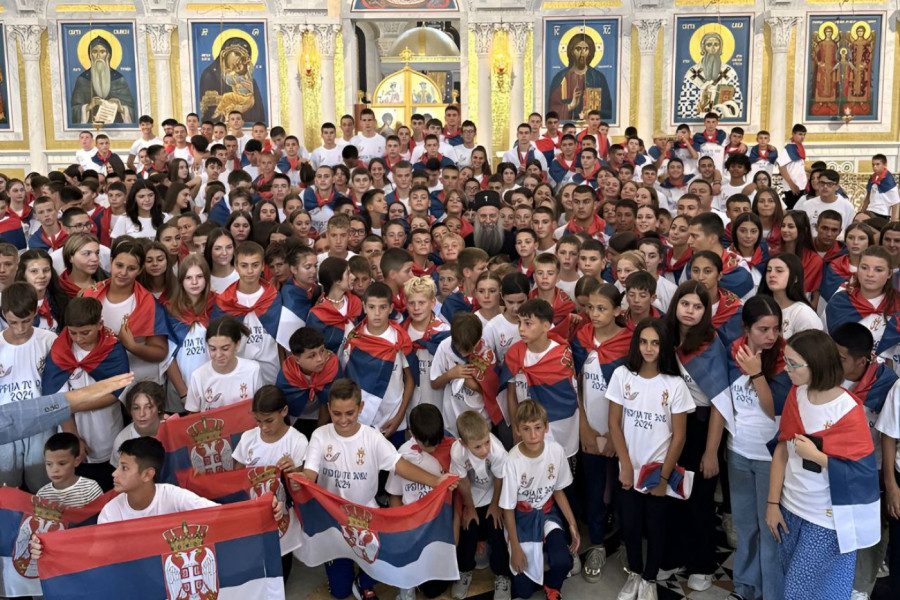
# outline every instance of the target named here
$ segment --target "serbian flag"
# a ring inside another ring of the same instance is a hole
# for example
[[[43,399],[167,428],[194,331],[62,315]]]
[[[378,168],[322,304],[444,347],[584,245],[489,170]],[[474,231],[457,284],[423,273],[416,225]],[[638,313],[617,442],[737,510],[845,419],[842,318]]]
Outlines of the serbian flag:
[[[14,245],[18,250],[23,251],[27,249],[27,240],[23,228],[22,222],[12,211],[7,211],[4,217],[0,217],[0,242],[5,242]]]
[[[288,510],[286,502],[288,500],[282,480],[282,472],[274,466],[260,466],[211,474],[202,474],[190,473],[182,486],[200,496],[221,504],[231,504],[255,499],[271,493],[285,506],[282,518],[278,522],[278,532],[282,556],[297,549],[301,543],[301,536],[299,519],[294,511]]]
[[[822,273],[821,283],[819,289],[821,296],[824,300],[829,301],[838,290],[851,279],[852,273],[850,266],[850,256],[845,254],[825,264]]]
[[[441,318],[448,323],[451,323],[454,315],[458,312],[473,312],[478,310],[478,304],[473,297],[471,301],[461,290],[448,295],[442,304],[441,309]]]
[[[291,335],[298,329],[305,326],[310,311],[315,305],[320,293],[317,287],[311,290],[303,289],[292,277],[281,287],[281,310],[277,341],[280,346],[289,350],[289,340]]]
[[[100,381],[129,371],[128,353],[109,328],[104,327],[100,329],[96,346],[79,362],[73,351],[74,344],[67,326],[54,341],[44,367],[42,378],[42,393],[49,394],[67,390],[68,379],[79,370],[83,370],[95,381]],[[112,393],[117,397],[121,394],[122,388]]]
[[[41,249],[50,253],[62,247],[68,236],[68,234],[62,229],[53,237],[48,236],[42,227],[31,236],[28,242],[29,249]]]
[[[321,371],[308,375],[304,374],[293,356],[288,356],[282,364],[282,368],[276,379],[276,385],[286,395],[290,416],[297,417],[318,418],[319,406],[327,405],[329,393],[334,380],[340,378],[342,372],[339,360],[336,354],[330,352]]]
[[[289,480],[295,509],[301,520],[303,541],[296,555],[306,565],[312,567],[341,558],[352,559],[365,572],[378,581],[399,588],[412,588],[431,580],[457,580],[459,576],[455,554],[452,495],[448,488],[456,478],[449,478],[418,501],[400,507],[384,508],[370,508],[358,505],[325,491],[302,476],[291,474]]]
[[[255,314],[266,332],[273,338],[277,338],[282,305],[281,297],[278,291],[274,286],[261,281],[263,291],[261,296],[252,307],[247,307],[239,303],[237,298],[238,280],[230,285],[220,294],[216,296],[215,303],[210,318],[214,319],[226,314],[235,317],[238,321],[243,322],[246,316],[251,312]]]
[[[242,434],[255,427],[256,423],[250,411],[251,399],[231,405],[200,413],[172,417],[161,423],[157,436],[166,451],[166,459],[158,481],[181,485],[192,472],[203,473],[213,473],[234,470],[234,463],[232,453]]]
[[[306,326],[321,330],[325,339],[325,347],[333,353],[337,353],[349,328],[353,327],[359,319],[362,313],[362,301],[354,294],[348,292],[344,294],[344,299],[347,304],[345,314],[341,313],[331,301],[323,295],[320,299],[318,304],[309,311]]]
[[[807,432],[804,428],[794,387],[789,394],[781,421],[778,442],[792,440],[797,434],[818,436],[822,439],[822,450],[828,457],[827,465],[828,481],[835,527],[841,554],[872,546],[881,539],[880,492],[874,447],[867,420],[861,405],[856,405],[830,427],[818,432]]]
[[[485,409],[492,423],[497,426],[504,419],[504,415],[497,401],[497,393],[499,388],[496,367],[496,355],[484,338],[478,341],[470,354],[462,357],[451,344],[451,349],[458,358],[466,364],[475,366],[475,371],[472,376],[480,386]],[[455,393],[461,392],[464,384],[464,379],[454,379],[449,384]]]
[[[725,347],[730,347],[731,343],[743,335],[742,308],[742,301],[733,293],[719,286],[716,310],[712,317],[712,324]]]
[[[268,494],[260,499],[228,505],[43,534],[39,536],[45,549],[38,565],[45,600],[95,600],[99,598],[127,598],[131,600],[214,600],[281,600],[285,599],[277,526],[272,514],[272,496]]]
[[[754,282],[748,266],[745,260],[738,254],[727,249],[725,249],[722,254],[723,270],[719,286],[732,292],[740,298],[746,297],[754,290]]]
[[[676,349],[677,356],[686,373],[697,385],[713,406],[731,406],[732,401],[730,384],[727,370],[728,358],[725,348],[717,336],[710,342],[705,343],[697,350],[690,354],[683,354],[680,349]]]
[[[804,275],[804,293],[810,294],[820,289],[823,281],[823,258],[819,256],[817,252],[805,248],[801,257]],[[825,298],[826,303],[830,298]]]
[[[671,281],[677,285],[684,280],[685,271],[692,257],[692,248],[686,248],[683,252],[680,258],[674,258],[674,248],[668,247],[666,251],[667,255],[666,262],[664,266],[664,273]]]
[[[576,312],[576,305],[565,291],[555,287],[553,300],[551,304],[554,313],[553,320],[554,329],[562,337],[569,337],[565,335],[568,331],[568,320],[573,313]],[[538,291],[536,288],[528,294],[528,299],[539,298]]]
[[[556,429],[555,440],[563,446],[568,457],[577,451],[578,439],[567,439],[559,434],[566,432],[577,431],[578,409],[577,394],[572,382],[575,373],[572,353],[567,341],[550,332],[549,339],[557,344],[550,349],[536,365],[525,366],[527,346],[522,340],[511,346],[499,371],[498,384],[503,387],[515,379],[519,373],[523,373],[527,387],[527,396],[542,405],[547,412],[552,433]]]
[[[694,474],[677,465],[669,475],[666,496],[678,499],[689,499],[692,489]],[[639,469],[634,470],[635,489],[642,493],[647,493],[658,485],[662,478],[663,462],[653,462],[644,465]]]
[[[551,495],[541,508],[536,509],[528,503],[524,501],[517,502],[514,512],[515,524],[519,543],[526,558],[526,566],[523,574],[536,583],[543,585],[544,567],[544,543],[545,535],[554,529],[568,531],[560,511]]]
[[[591,352],[596,352],[604,378],[608,383],[614,370],[624,362],[629,350],[633,332],[625,328],[621,329],[617,334],[602,343],[598,343],[595,338],[593,325],[588,319],[578,330],[571,343],[571,349],[575,372],[580,375],[583,370],[585,363]]]
[[[897,374],[881,360],[877,360],[868,366],[862,377],[848,391],[860,401],[872,423],[876,420],[883,407],[888,394],[890,390],[898,378]]]
[[[896,339],[893,333],[889,335],[878,335],[878,330],[882,330],[882,334],[896,330],[896,316],[900,308],[900,302],[895,302],[894,306],[889,306],[887,295],[876,308],[863,296],[857,287],[850,291],[842,290],[834,294],[828,302],[825,319],[829,333],[833,332],[839,325],[849,322],[861,322],[869,317],[875,317],[871,323],[863,323],[871,329],[875,338],[875,353],[879,354],[891,348],[891,343]],[[883,319],[885,325],[878,327],[878,319]]]
[[[11,487],[0,487],[0,555],[0,594],[4,597],[38,596],[42,594],[38,574],[37,563],[31,559],[29,544],[32,534],[48,532],[95,524],[99,513],[108,501],[117,495],[111,490],[83,507],[71,507],[45,499]]]
[[[168,328],[164,309],[156,300],[151,293],[138,283],[135,283],[133,292],[135,301],[133,310],[126,318],[131,333],[137,338],[158,335],[168,336]],[[94,297],[101,302],[106,298],[110,283],[108,279],[97,283],[83,290],[83,297]],[[174,350],[174,344],[170,342],[170,355]]]

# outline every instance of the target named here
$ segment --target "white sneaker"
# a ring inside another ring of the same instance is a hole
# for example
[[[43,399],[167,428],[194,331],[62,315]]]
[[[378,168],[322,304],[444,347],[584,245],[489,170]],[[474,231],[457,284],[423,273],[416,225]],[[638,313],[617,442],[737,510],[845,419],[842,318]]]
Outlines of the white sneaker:
[[[688,579],[688,587],[695,591],[704,591],[708,589],[712,586],[712,575],[700,574],[691,574]]]
[[[867,593],[853,589],[851,595],[850,600],[869,600],[870,596]]]
[[[460,579],[453,584],[451,591],[451,597],[455,600],[461,600],[467,597],[472,578],[472,572],[460,572]]]
[[[628,574],[628,578],[625,584],[617,596],[617,600],[636,600],[638,596],[639,591],[642,581],[641,575],[637,573],[633,573],[626,570]]]
[[[576,575],[582,571],[582,562],[579,555],[576,553],[572,553],[573,565],[569,573],[567,574],[567,578]]]
[[[493,600],[511,600],[511,581],[509,577],[497,575],[494,581],[494,591]]]
[[[601,579],[602,573],[602,569],[606,563],[607,559],[606,550],[604,546],[595,546],[588,550],[582,571],[583,578],[590,583],[596,583]]]
[[[738,539],[732,514],[728,513],[723,515],[722,522],[723,529],[726,537],[727,542],[732,549],[736,549],[738,546]]]
[[[641,579],[637,596],[637,600],[658,600],[656,581],[652,582]]]
[[[416,600],[416,593],[414,588],[407,589],[398,589],[398,592],[394,600]]]
[[[673,576],[678,574],[682,574],[686,571],[684,567],[675,567],[677,568],[667,570],[663,569],[659,569],[657,576],[657,581],[665,581],[669,579]]]

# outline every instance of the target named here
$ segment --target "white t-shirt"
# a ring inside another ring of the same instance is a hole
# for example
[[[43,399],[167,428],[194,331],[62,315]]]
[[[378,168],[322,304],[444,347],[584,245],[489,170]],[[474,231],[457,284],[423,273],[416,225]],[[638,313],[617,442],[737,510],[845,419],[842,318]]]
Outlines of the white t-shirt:
[[[78,476],[73,484],[67,488],[59,489],[55,488],[53,483],[48,483],[38,490],[37,495],[38,497],[62,504],[68,507],[81,507],[86,505],[98,498],[104,493],[97,482],[89,478]]]
[[[136,238],[140,238],[155,239],[156,233],[156,229],[152,223],[152,218],[146,217],[137,217],[141,225],[140,230],[129,217],[124,218],[120,218],[110,232],[111,239],[115,239],[123,235],[129,235]],[[169,218],[164,218],[162,222],[166,222]]]
[[[416,388],[409,404],[410,410],[421,403],[431,404],[440,408],[442,401],[442,390],[434,390],[431,386],[431,372],[433,356],[426,347],[416,350],[419,366],[419,384]],[[407,330],[409,337],[414,343],[422,338],[423,333],[410,324]],[[434,330],[439,332],[450,331],[449,325],[439,320]]]
[[[803,331],[813,329],[823,330],[823,324],[816,311],[806,304],[802,302],[796,302],[788,308],[782,310],[782,334],[785,339],[789,339],[793,334]]]
[[[212,275],[210,278],[210,290],[218,294],[222,293],[226,289],[233,283],[239,279],[239,276],[235,268],[228,276],[220,277]]]
[[[386,484],[385,489],[388,494],[401,496],[402,505],[410,504],[420,499],[433,489],[429,486],[413,482],[402,477],[393,471],[389,474]],[[402,458],[429,473],[438,476],[443,475],[443,470],[438,460],[432,455],[418,449],[418,442],[412,437],[399,448],[399,452]]]
[[[502,479],[508,458],[508,454],[499,440],[492,434],[488,434],[490,447],[488,455],[484,459],[480,459],[465,447],[462,441],[458,440],[453,443],[450,454],[451,458],[450,473],[462,477],[468,477],[470,484],[472,498],[475,506],[480,507],[489,505],[493,497],[495,479]]]
[[[250,311],[244,318],[244,325],[250,329],[250,336],[243,341],[238,353],[242,357],[256,361],[259,367],[260,376],[264,382],[275,382],[277,375],[280,370],[280,365],[277,342],[273,336],[269,334],[263,326],[259,318],[254,311]],[[236,296],[239,304],[246,307],[254,307],[265,289],[261,288],[253,294],[245,294],[237,291]]]
[[[632,372],[622,365],[613,372],[606,395],[609,400],[623,407],[622,426],[626,444],[631,462],[635,470],[654,462],[664,462],[672,437],[672,415],[694,411],[695,407],[685,382],[677,376],[659,374],[649,380]]]
[[[463,379],[452,379],[443,387],[441,408],[445,428],[455,436],[458,435],[456,420],[463,412],[471,410],[477,412],[487,421],[488,417],[482,393],[472,390],[465,385]],[[430,372],[430,380],[435,380],[457,365],[467,363],[452,349],[452,339],[448,337],[440,343],[435,353]]]
[[[656,294],[657,298],[653,303],[653,306],[662,312],[667,313],[669,312],[669,307],[677,289],[677,286],[672,282],[664,277],[661,276],[657,278]]]
[[[153,145],[164,145],[164,142],[158,138],[155,137],[150,140],[144,140],[143,137],[139,137],[132,145],[129,151],[129,155],[137,157],[138,153],[143,149],[148,148]]]
[[[796,453],[794,441],[787,441],[788,456],[781,500],[784,507],[796,515],[816,525],[829,529],[835,529],[830,492],[828,469],[824,468],[817,474],[802,467],[803,459]],[[844,393],[834,400],[824,405],[814,405],[809,402],[806,386],[797,386],[796,395],[800,416],[804,430],[811,433],[822,431],[839,420],[856,407],[857,401],[848,393]]]
[[[84,412],[79,412],[74,415],[79,436],[83,438],[89,447],[87,463],[99,463],[109,461],[113,453],[115,436],[124,428],[124,422],[120,403],[116,402],[106,407]],[[67,385],[63,391],[69,391],[83,388],[95,382],[94,378],[82,369],[76,369],[68,378]],[[77,360],[82,360],[90,353],[73,343],[72,350]]]
[[[528,458],[522,451],[523,444],[519,443],[510,450],[503,474],[504,484],[500,493],[499,506],[503,509],[515,509],[518,502],[526,502],[535,510],[540,510],[551,497],[554,491],[563,489],[572,483],[573,479],[565,451],[559,444],[545,438],[543,452],[535,458]]]
[[[392,471],[401,456],[391,443],[378,431],[370,426],[362,425],[354,435],[347,437],[340,436],[335,432],[333,423],[314,430],[307,449],[304,468],[318,473],[317,484],[325,490],[352,502],[370,507],[378,507],[375,499],[378,489],[380,471]]]
[[[192,374],[188,386],[188,391],[185,403],[185,409],[192,412],[202,412],[223,407],[250,399],[262,385],[262,381],[260,377],[260,366],[256,361],[239,357],[234,370],[226,374],[220,374],[214,370],[210,361],[206,362]]]
[[[351,139],[350,143],[358,148],[359,159],[367,164],[374,158],[379,158],[384,156],[385,152],[385,138],[377,133],[368,138],[361,133]]]
[[[513,344],[521,339],[518,329],[518,322],[511,322],[501,313],[490,320],[487,325],[483,328],[483,337],[494,352],[498,364],[502,364],[509,349]]]
[[[769,462],[771,457],[766,445],[777,433],[780,416],[773,419],[768,417],[761,407],[759,398],[755,388],[748,375],[744,374],[730,384],[733,410],[734,431],[730,432],[727,442],[729,449],[748,459]]]
[[[779,167],[784,167],[795,184],[801,191],[806,187],[808,180],[805,169],[805,160],[793,160],[784,149],[777,154],[776,163]]]
[[[0,405],[36,398],[42,395],[41,386],[41,381],[44,364],[54,341],[57,337],[55,333],[45,330],[35,328],[31,337],[28,341],[20,345],[14,345],[7,342],[2,334],[0,334]]]
[[[317,168],[323,165],[328,166],[334,166],[342,163],[342,145],[337,145],[333,148],[327,149],[323,146],[316,148],[311,154],[310,161],[314,169],[319,169]]]
[[[59,248],[51,253],[52,265],[57,274],[61,274],[66,270],[64,260],[62,254],[63,248]],[[111,253],[109,247],[100,244],[99,249],[100,268],[109,273],[110,269]]]
[[[359,417],[360,423],[380,429],[384,424],[396,415],[401,404],[404,387],[404,380],[403,369],[408,368],[409,364],[405,356],[398,352],[394,362],[393,369],[387,386],[381,399],[362,389],[362,396],[364,403],[362,412]],[[383,333],[378,336],[395,345],[398,339],[396,330],[392,327],[388,327]],[[341,349],[340,356],[341,366],[346,368],[350,354],[345,342]],[[406,416],[404,416],[396,431],[406,430]],[[366,334],[371,335],[366,326],[363,330]]]
[[[137,438],[142,436],[136,431],[133,422],[119,432],[113,443],[113,449],[109,461],[114,467],[118,467],[119,459],[119,449],[122,443],[128,440]]]
[[[118,303],[109,302],[108,296],[102,300],[102,316],[104,325],[110,329],[117,335],[125,318],[134,311],[136,304],[136,299],[133,294],[123,301]],[[161,364],[156,362],[148,362],[128,351],[129,367],[135,374],[135,381],[147,379],[161,384]],[[137,343],[143,343],[146,338],[142,337],[135,337]]]
[[[189,382],[194,372],[208,361],[208,353],[205,336],[207,329],[202,323],[198,322],[192,325],[177,352],[175,360],[185,382]]]
[[[800,199],[794,207],[794,210],[801,210],[807,213],[815,237],[816,233],[816,225],[820,214],[825,210],[834,210],[841,214],[842,220],[842,228],[844,229],[852,223],[856,214],[856,210],[852,203],[842,196],[838,195],[835,201],[830,203],[825,203],[818,197]]]
[[[147,517],[158,516],[187,511],[218,506],[215,502],[205,499],[190,491],[171,484],[160,483],[155,484],[156,492],[153,499],[148,507],[142,510],[134,510],[128,502],[127,494],[121,494],[117,496],[104,506],[98,518],[98,524],[128,520]]]
[[[306,437],[300,432],[292,427],[288,427],[286,433],[278,440],[274,442],[267,442],[262,440],[259,426],[243,433],[233,453],[234,460],[243,464],[248,468],[260,466],[275,466],[284,457],[289,455],[298,469],[302,466],[308,444]]]
[[[896,440],[900,440],[900,380],[897,380],[889,391],[881,412],[877,420],[875,427],[876,430]],[[894,466],[895,470],[900,471],[900,444],[898,444],[896,455],[894,458]],[[883,457],[888,461],[891,457]]]

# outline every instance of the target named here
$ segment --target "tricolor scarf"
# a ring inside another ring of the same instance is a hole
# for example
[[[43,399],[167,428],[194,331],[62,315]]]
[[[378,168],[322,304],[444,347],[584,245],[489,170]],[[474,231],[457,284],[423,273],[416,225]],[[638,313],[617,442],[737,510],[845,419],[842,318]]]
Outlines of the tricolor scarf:
[[[571,314],[575,312],[576,308],[575,304],[565,291],[555,287],[553,300],[551,303],[554,313],[553,322],[554,327],[560,326]],[[539,298],[539,290],[536,288],[528,294],[528,299]]]
[[[766,162],[772,165],[776,164],[778,153],[776,149],[770,151],[766,148],[764,149],[759,146],[761,145],[756,145],[751,147],[749,153],[749,158],[752,165],[758,162]]]
[[[678,499],[688,499],[692,491],[693,472],[686,471],[683,467],[676,465],[667,479],[666,496]],[[652,462],[641,466],[634,480],[636,490],[643,493],[648,493],[662,481],[663,462]]]
[[[566,225],[565,230],[566,233],[574,234],[584,232],[592,238],[599,240],[604,240],[605,232],[607,224],[604,219],[597,214],[594,214],[590,225],[586,229],[576,223],[573,217]]]
[[[804,271],[804,292],[808,294],[819,290],[823,279],[823,261],[816,251],[804,249],[801,258]]]
[[[704,343],[700,348],[690,354],[685,354],[680,347],[676,349],[677,357],[687,373],[713,405],[730,404],[730,388],[727,370],[728,359],[726,350],[717,335],[712,341]]]
[[[880,175],[873,174],[867,184],[867,193],[871,193],[873,185],[878,191],[880,193],[884,194],[897,186],[895,179],[891,173],[885,169]]]
[[[850,258],[849,254],[845,254],[829,262],[824,266],[822,278],[819,290],[823,299],[827,301],[844,285],[849,282],[852,277]]]
[[[629,351],[632,333],[629,329],[623,328],[610,338],[602,342],[596,342],[594,325],[588,320],[578,329],[571,342],[571,350],[576,374],[580,376],[585,362],[592,351],[597,353],[599,363],[605,379],[609,381],[614,370],[623,363]]]
[[[796,386],[789,393],[780,424],[777,442],[788,442],[798,435],[812,435],[822,439],[822,450],[828,457],[827,467],[830,498],[840,553],[845,553],[876,544],[881,537],[880,516],[880,491],[874,447],[867,420],[861,405],[856,406],[835,423],[821,431],[809,432],[804,427],[798,404]]]
[[[633,333],[637,324],[632,315],[630,307],[625,313],[625,328]],[[665,314],[651,305],[649,317],[652,318],[661,319],[665,317]]]
[[[195,324],[199,324],[206,328],[208,327],[216,299],[216,294],[210,290],[207,296],[207,301],[202,313],[198,314],[191,312],[175,314],[170,308],[170,302],[166,302],[168,326],[177,345],[181,346]]]
[[[42,389],[46,394],[65,390],[70,376],[80,369],[97,381],[128,372],[129,364],[126,350],[110,329],[101,326],[96,346],[79,362],[73,351],[74,344],[67,326],[53,342],[42,376]],[[112,392],[117,396],[121,393],[122,389]]]
[[[299,285],[294,278],[290,278],[282,287],[281,292],[283,306],[288,310],[294,314],[300,319],[305,322],[311,309],[317,303],[320,293],[318,286],[308,290]]]
[[[841,290],[835,293],[828,302],[825,321],[831,334],[839,325],[849,322],[858,322],[867,317],[874,315],[881,315],[887,323],[886,331],[891,331],[891,320],[896,321],[897,315],[900,310],[900,303],[896,299],[893,305],[889,305],[887,294],[876,308],[863,296],[858,287],[850,290]],[[888,336],[887,338],[883,337],[876,345],[876,354],[892,347],[887,345],[893,336]]]
[[[433,318],[426,328],[421,338],[412,342],[414,351],[425,350],[433,356],[441,342],[450,336],[450,330],[443,330],[439,328],[443,322],[436,318]],[[403,322],[402,327],[408,331],[412,325],[412,320],[409,318]]]
[[[342,314],[339,310],[324,294],[320,299],[318,304],[310,310],[306,323],[306,327],[312,327],[321,331],[325,339],[325,347],[333,353],[337,353],[345,336],[347,324],[355,324],[362,312],[362,301],[354,294],[345,291],[344,298],[346,305],[346,314]]]
[[[825,253],[822,259],[824,263],[828,263],[848,253],[846,246],[842,242],[836,241]]]
[[[791,381],[785,368],[783,353],[786,342],[782,337],[776,343],[778,353],[773,374],[764,376],[773,396],[773,411],[776,418],[781,417],[787,396],[792,386]],[[732,388],[742,376],[752,375],[742,369],[735,358],[740,348],[747,344],[747,338],[746,333],[731,344],[728,365],[728,378]],[[724,419],[726,428],[734,435],[737,426],[733,402],[718,402],[716,407]],[[747,386],[752,388],[752,381],[747,380]]]
[[[416,385],[419,385],[419,373],[418,360],[408,333],[397,323],[389,320],[389,325],[396,333],[398,342],[392,343],[383,337],[367,333],[367,319],[365,318],[347,335],[344,345],[344,351],[348,353],[348,359],[345,368],[345,375],[360,384],[361,388],[374,397],[383,398],[390,380],[396,358],[398,353],[406,357],[410,371]]]
[[[237,296],[239,281],[235,281],[225,289],[222,293],[217,295],[211,317],[213,319],[226,314],[234,317],[242,323],[247,315],[252,312],[256,315],[265,330],[272,337],[276,339],[277,335],[282,303],[279,293],[273,286],[261,280],[260,284],[264,291],[253,307],[248,307],[239,303]]]
[[[50,253],[62,247],[68,236],[67,232],[63,229],[60,229],[56,236],[52,237],[48,236],[42,227],[29,238],[29,249],[42,249]]]
[[[716,311],[712,316],[712,323],[723,343],[726,347],[730,347],[731,343],[743,334],[742,311],[742,301],[733,293],[720,287],[718,287],[717,304]]]
[[[768,235],[764,236],[769,249],[770,255],[778,254],[782,248],[781,229],[780,224],[773,222],[771,229]]]
[[[81,292],[81,288],[71,279],[71,272],[67,269],[62,272],[59,276],[59,282],[64,293],[70,298],[74,298]]]
[[[515,376],[520,373],[524,374],[527,384],[530,397],[544,407],[547,412],[550,423],[571,418],[577,413],[578,406],[577,394],[572,382],[575,372],[572,353],[567,341],[551,332],[547,337],[557,344],[548,351],[538,363],[525,367],[527,344],[522,341],[514,343],[510,348],[500,369],[498,383],[502,386],[514,381]]]
[[[890,390],[898,378],[897,374],[883,362],[873,360],[868,366],[862,376],[848,391],[868,410],[876,414],[880,413]]]
[[[51,304],[49,296],[45,293],[45,297],[38,304],[37,313],[34,320],[34,326],[39,328],[42,319],[46,320],[49,330],[56,331],[54,316],[53,313],[55,312]]]
[[[692,249],[688,246],[677,260],[673,258],[674,252],[674,247],[667,247],[667,256],[664,268],[664,272],[673,274],[674,280],[677,283],[681,278],[684,270],[692,258]]]
[[[5,216],[0,217],[0,241],[9,243],[15,246],[20,251],[27,249],[27,240],[24,233],[22,222],[19,217],[10,211],[7,211]]]
[[[724,249],[721,257],[723,265],[723,270],[721,275],[720,286],[733,292],[740,297],[745,297],[754,287],[752,276],[748,268],[744,268],[745,263],[742,257],[738,254],[727,249]]]
[[[805,149],[802,143],[793,142],[786,144],[785,151],[789,158],[793,161],[798,161],[806,159],[806,154]]]
[[[336,354],[330,352],[321,371],[307,375],[303,373],[293,356],[288,356],[282,364],[282,368],[277,377],[276,384],[285,394],[288,404],[289,414],[294,417],[299,417],[309,405],[314,404],[326,405],[328,401],[328,396],[332,383],[341,376],[340,364]]]
[[[157,302],[153,295],[136,281],[133,286],[133,294],[135,301],[134,310],[122,321],[127,323],[132,334],[137,338],[168,334],[168,329],[166,325],[165,311]],[[97,283],[83,290],[83,297],[94,297],[101,302],[107,297],[109,291],[110,279]]]
[[[465,295],[461,287],[458,291],[447,296],[442,304],[441,311],[441,315],[447,323],[451,323],[454,315],[458,312],[474,312],[478,310],[479,306],[477,301],[474,297],[470,298]]]

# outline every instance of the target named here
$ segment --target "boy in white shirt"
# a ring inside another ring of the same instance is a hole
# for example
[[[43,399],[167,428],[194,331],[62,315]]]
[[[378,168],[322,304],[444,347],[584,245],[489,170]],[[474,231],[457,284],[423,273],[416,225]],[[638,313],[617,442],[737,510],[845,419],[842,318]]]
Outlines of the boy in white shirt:
[[[369,426],[360,423],[360,417],[365,408],[360,387],[348,378],[334,381],[329,395],[328,406],[331,423],[317,429],[312,435],[306,454],[303,475],[327,491],[353,503],[376,508],[375,497],[378,490],[380,471],[388,471],[413,482],[432,487],[440,485],[449,475],[434,475],[405,460],[380,432]],[[353,593],[358,598],[376,598],[374,591],[375,581],[362,570],[356,577],[353,560],[339,559],[326,564],[326,568],[331,594],[337,598],[344,598]],[[358,463],[357,456],[365,456],[365,460]]]
[[[482,388],[482,384],[479,380],[479,360],[470,360],[481,340],[483,328],[480,319],[472,313],[458,312],[453,317],[450,329],[451,337],[441,342],[435,353],[430,372],[432,389],[442,391],[442,412],[448,425],[448,431],[456,435],[456,421],[460,414],[467,411],[476,411],[485,419],[489,419]],[[481,381],[484,374],[482,368]]]
[[[0,315],[7,325],[6,329],[0,333],[0,405],[15,402],[26,402],[41,395],[41,375],[56,334],[47,330],[35,328],[33,324],[37,313],[38,303],[37,295],[34,287],[24,282],[14,282],[5,289],[0,300]],[[0,484],[20,488],[23,484],[33,494],[48,482],[43,453],[44,444],[55,431],[46,431],[18,441],[0,445]]]
[[[350,144],[356,146],[359,152],[359,159],[366,164],[370,162],[372,158],[379,158],[385,155],[385,138],[377,133],[375,130],[376,121],[374,111],[369,108],[364,108],[360,114],[360,124],[361,128],[360,132],[350,140]]]
[[[398,447],[405,442],[406,418],[407,409],[416,386],[410,367],[410,360],[414,358],[412,343],[406,330],[390,320],[392,290],[384,283],[375,282],[370,285],[363,299],[365,318],[346,336],[339,354],[346,376],[360,384],[365,402],[364,408],[359,418],[362,423],[376,427]]]
[[[44,447],[44,458],[46,471],[50,482],[41,488],[36,495],[51,501],[60,503],[69,507],[83,507],[101,496],[103,492],[98,483],[90,478],[79,476],[74,471],[81,462],[79,455],[80,451],[80,441],[74,434],[65,432],[55,434],[48,439]]]
[[[142,115],[139,119],[139,125],[141,132],[141,137],[134,141],[130,149],[126,164],[127,169],[135,169],[135,160],[140,150],[148,148],[153,145],[163,145],[163,141],[153,134],[153,127],[154,121],[152,117],[148,115]]]
[[[508,549],[505,540],[499,501],[508,455],[499,440],[491,434],[486,420],[477,411],[466,411],[460,415],[456,422],[459,439],[453,443],[450,452],[450,474],[460,476],[459,488],[463,504],[463,514],[457,549],[457,559],[460,572],[460,580],[454,584],[451,595],[455,599],[461,599],[467,596],[474,568],[478,541],[488,541],[491,550],[490,564],[495,576],[494,585],[494,600],[509,600],[511,580]]]
[[[415,350],[419,366],[419,383],[416,387],[410,404],[413,408],[423,403],[441,406],[441,393],[430,384],[432,364],[439,345],[449,336],[450,326],[435,316],[436,297],[437,289],[432,277],[423,276],[410,278],[403,286],[403,294],[406,300],[406,307],[409,318],[403,322]]]
[[[508,538],[510,555],[510,566],[513,573],[512,597],[529,598],[539,586],[543,586],[548,600],[559,600],[561,587],[573,564],[572,553],[577,552],[580,542],[578,526],[563,489],[572,483],[573,479],[565,452],[559,444],[545,438],[549,425],[547,413],[541,405],[531,400],[525,400],[517,406],[514,421],[518,436],[522,441],[511,450],[505,468],[499,505],[502,510]],[[544,552],[549,566],[545,573]],[[568,537],[562,518],[568,523]]]

